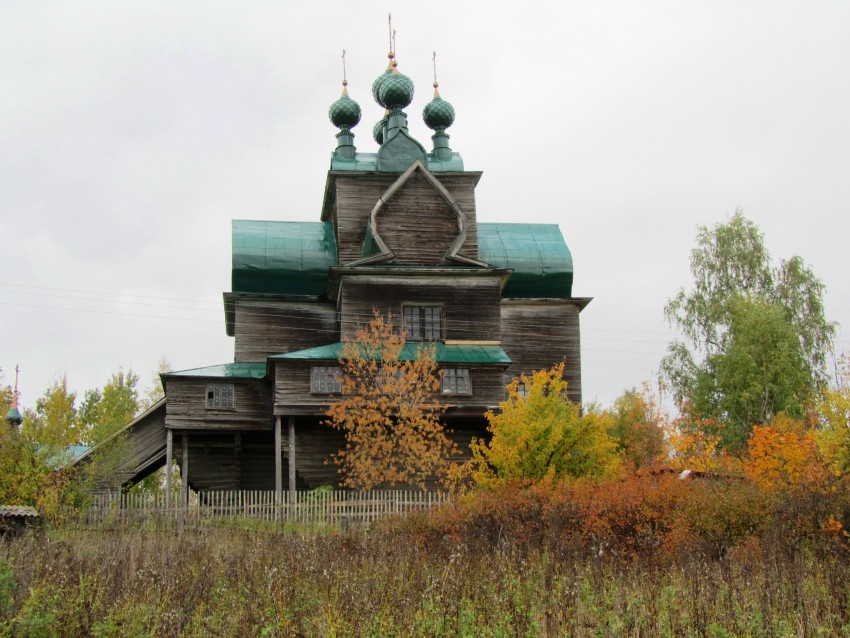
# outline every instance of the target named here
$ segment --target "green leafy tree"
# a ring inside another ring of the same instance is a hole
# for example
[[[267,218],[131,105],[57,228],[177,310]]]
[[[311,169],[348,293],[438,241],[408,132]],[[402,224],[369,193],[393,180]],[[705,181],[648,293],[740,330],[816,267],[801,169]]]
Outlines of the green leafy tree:
[[[0,419],[4,420],[12,405],[13,391],[12,387],[7,385],[8,386],[0,386]]]
[[[664,458],[667,452],[661,411],[646,383],[640,390],[634,389],[627,391],[616,400],[610,413],[613,422],[609,431],[624,459],[630,462],[636,468],[651,466]]]
[[[60,449],[78,442],[79,436],[77,425],[76,393],[72,392],[68,389],[67,376],[63,374],[61,378],[55,380],[51,385],[36,402],[35,412],[24,411],[24,418],[21,427],[21,433],[25,438],[42,446],[54,449]]]
[[[112,374],[102,390],[96,389],[87,391],[80,412],[80,425],[85,434],[86,442],[92,445],[99,443],[125,426],[137,415],[140,410],[138,391],[139,376],[130,369],[125,373],[122,368],[118,372]]]
[[[11,505],[36,505],[39,496],[43,494],[48,484],[49,468],[45,460],[45,455],[39,453],[37,444],[9,425],[4,418],[0,423],[0,503]]]
[[[537,481],[547,479],[605,475],[617,470],[621,463],[616,441],[607,434],[614,424],[611,415],[594,411],[582,414],[579,406],[567,398],[567,383],[563,378],[563,363],[549,370],[538,371],[513,380],[507,387],[508,399],[500,404],[500,412],[489,411],[486,416],[491,437],[489,441],[474,438],[471,445],[472,459],[469,464],[474,481],[480,485],[490,485],[496,482],[513,479]]]
[[[141,409],[146,410],[159,401],[164,398],[165,394],[160,374],[173,371],[172,365],[169,360],[163,356],[158,361],[156,370],[151,378],[151,384],[146,393],[141,399],[139,403]]]
[[[826,385],[828,378],[826,366],[837,325],[826,320],[823,303],[824,286],[799,256],[773,266],[759,228],[739,211],[726,223],[700,228],[691,261],[694,289],[681,291],[664,307],[667,320],[684,335],[686,341],[673,343],[660,368],[663,386],[670,390],[685,419],[695,423],[716,420],[722,447],[730,452],[743,452],[753,427],[782,412],[798,416]]]
[[[821,423],[821,427],[818,433],[818,442],[824,456],[835,470],[843,474],[850,472],[850,356],[843,354],[837,362],[834,383],[826,390],[818,403],[817,408]]]

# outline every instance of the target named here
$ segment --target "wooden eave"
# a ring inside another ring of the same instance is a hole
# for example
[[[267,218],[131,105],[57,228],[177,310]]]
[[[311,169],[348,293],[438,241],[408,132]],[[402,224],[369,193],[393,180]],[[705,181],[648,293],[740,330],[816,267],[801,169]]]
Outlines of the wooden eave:
[[[440,277],[449,277],[453,279],[468,277],[491,277],[495,276],[499,278],[500,292],[503,288],[514,270],[497,268],[491,266],[480,268],[465,266],[395,266],[387,264],[377,264],[373,265],[337,266],[331,268],[329,272],[327,295],[330,300],[338,300],[343,279],[347,277],[361,277],[386,276],[397,277],[401,280],[417,277],[435,278]]]
[[[593,299],[593,297],[571,297],[569,298],[502,298],[501,303],[507,305],[518,305],[541,304],[551,305],[558,304],[578,306],[579,312],[585,309]]]

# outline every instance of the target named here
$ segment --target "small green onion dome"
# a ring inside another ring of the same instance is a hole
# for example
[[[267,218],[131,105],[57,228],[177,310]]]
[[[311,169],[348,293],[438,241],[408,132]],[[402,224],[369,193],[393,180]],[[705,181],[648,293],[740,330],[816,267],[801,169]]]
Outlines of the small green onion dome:
[[[373,138],[379,145],[383,144],[383,128],[387,118],[383,118],[374,125],[373,130]]]
[[[448,128],[454,121],[455,117],[455,113],[454,109],[450,103],[442,99],[437,90],[437,86],[435,82],[435,97],[423,108],[423,118],[425,123],[429,128],[434,129],[439,127]]]
[[[17,426],[22,423],[22,417],[18,409],[13,407],[8,412],[5,417],[7,422],[12,425]]]
[[[411,79],[395,70],[386,78],[379,88],[378,103],[388,110],[395,108],[406,108],[412,101],[414,93],[414,85]]]
[[[358,103],[349,97],[346,88],[347,82],[344,82],[343,92],[340,98],[333,103],[329,109],[329,117],[332,123],[338,128],[355,126],[360,121],[361,115],[361,109]]]

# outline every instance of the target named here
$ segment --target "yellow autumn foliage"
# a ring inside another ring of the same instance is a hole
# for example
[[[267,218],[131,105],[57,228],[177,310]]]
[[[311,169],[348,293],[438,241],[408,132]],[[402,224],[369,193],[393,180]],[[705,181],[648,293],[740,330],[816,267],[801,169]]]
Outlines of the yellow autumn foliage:
[[[490,441],[474,438],[471,445],[472,459],[469,464],[473,480],[480,485],[491,485],[500,481],[514,479],[538,481],[545,479],[606,475],[616,471],[622,466],[616,443],[607,433],[611,429],[613,420],[610,414],[590,412],[582,414],[580,406],[570,401],[566,395],[567,383],[563,378],[563,362],[549,370],[542,370],[515,379],[507,386],[508,398],[500,404],[500,412],[489,411],[486,416],[491,437]]]

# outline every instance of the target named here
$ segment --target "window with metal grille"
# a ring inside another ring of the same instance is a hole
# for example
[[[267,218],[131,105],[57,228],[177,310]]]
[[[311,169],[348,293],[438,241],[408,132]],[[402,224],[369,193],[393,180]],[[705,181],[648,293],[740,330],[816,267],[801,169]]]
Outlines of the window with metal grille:
[[[469,372],[468,369],[457,368],[443,369],[441,388],[442,395],[468,395],[472,394]]]
[[[213,409],[235,409],[235,393],[233,384],[207,384],[206,391],[206,407]]]
[[[442,339],[442,328],[441,323],[442,311],[442,307],[438,306],[409,306],[405,305],[402,310],[402,317],[405,328],[405,337],[409,340],[438,340]]]
[[[311,371],[311,393],[318,394],[333,394],[342,392],[341,378],[341,369],[337,366],[312,366]]]

